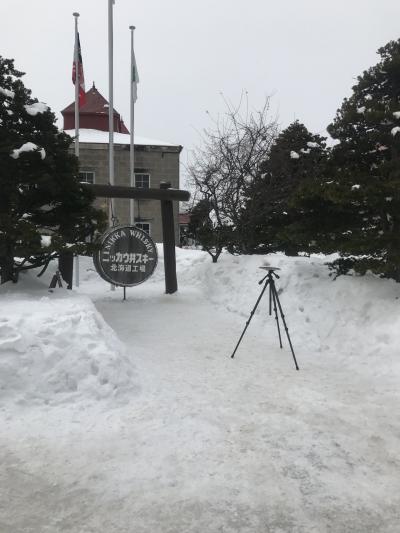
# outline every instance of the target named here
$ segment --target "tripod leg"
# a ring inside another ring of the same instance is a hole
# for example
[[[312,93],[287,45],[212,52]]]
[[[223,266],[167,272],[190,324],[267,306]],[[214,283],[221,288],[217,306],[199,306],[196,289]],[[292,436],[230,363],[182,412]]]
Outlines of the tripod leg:
[[[56,288],[57,282],[57,278],[56,274],[54,274],[51,281],[49,286],[49,290],[52,289]]]
[[[269,316],[271,316],[272,312],[272,294],[273,294],[271,290],[271,280],[270,282],[269,299]]]
[[[275,296],[279,309],[282,321],[283,322],[286,334],[290,347],[293,358],[295,365],[296,370],[300,370],[299,369],[296,358],[291,341],[289,334],[288,328],[286,323],[285,318],[276,289],[275,285],[273,284],[271,288],[272,288],[274,296]]]
[[[234,358],[234,356],[244,335],[257,308],[266,289],[269,283],[269,280],[267,280],[257,301],[253,309],[250,314],[250,316],[248,320],[236,346],[230,358]]]
[[[280,328],[278,314],[277,309],[275,292],[272,287],[272,283],[270,286],[270,294],[272,294],[273,303],[276,322],[278,332],[280,348],[282,349],[282,342]]]

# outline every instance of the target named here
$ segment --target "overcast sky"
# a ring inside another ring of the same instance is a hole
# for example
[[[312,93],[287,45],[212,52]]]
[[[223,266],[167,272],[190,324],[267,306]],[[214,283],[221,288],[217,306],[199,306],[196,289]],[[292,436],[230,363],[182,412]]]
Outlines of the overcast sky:
[[[114,106],[129,124],[130,25],[135,25],[135,50],[140,79],[135,110],[137,135],[179,143],[189,149],[199,142],[198,131],[211,124],[206,109],[214,116],[224,112],[225,106],[221,94],[234,103],[238,103],[242,92],[247,90],[250,106],[256,109],[261,107],[267,95],[273,95],[272,104],[283,128],[296,117],[315,133],[323,133],[345,96],[349,95],[358,74],[378,61],[376,50],[390,40],[400,38],[400,0],[144,0],[116,0],[114,8]],[[0,54],[16,60],[16,67],[25,72],[25,83],[39,100],[48,103],[56,114],[74,100],[74,90],[71,80],[74,34],[73,11],[80,12],[79,27],[86,85],[87,90],[94,80],[100,92],[108,99],[107,0],[0,0]]]

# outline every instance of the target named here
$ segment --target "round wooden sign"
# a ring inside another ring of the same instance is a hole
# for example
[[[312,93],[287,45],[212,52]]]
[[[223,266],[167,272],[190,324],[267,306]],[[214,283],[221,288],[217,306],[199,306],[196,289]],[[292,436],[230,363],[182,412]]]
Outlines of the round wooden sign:
[[[129,225],[122,225],[113,227],[104,233],[100,239],[100,249],[94,253],[93,258],[96,269],[100,276],[106,281],[118,286],[132,287],[146,281],[153,273],[156,267],[158,259],[156,245],[147,233],[140,229]]]

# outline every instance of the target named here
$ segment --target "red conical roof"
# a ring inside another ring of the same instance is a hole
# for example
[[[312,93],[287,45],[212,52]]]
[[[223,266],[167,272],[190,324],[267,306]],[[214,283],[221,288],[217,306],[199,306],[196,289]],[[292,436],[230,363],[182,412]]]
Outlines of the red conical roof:
[[[97,129],[103,131],[109,131],[108,123],[109,105],[107,101],[99,92],[93,83],[93,87],[86,92],[86,103],[79,108],[80,124],[81,128]],[[61,110],[64,120],[64,130],[74,129],[75,125],[75,102],[73,102],[62,111]],[[114,131],[121,133],[129,133],[118,112],[114,108],[113,112],[114,118]]]

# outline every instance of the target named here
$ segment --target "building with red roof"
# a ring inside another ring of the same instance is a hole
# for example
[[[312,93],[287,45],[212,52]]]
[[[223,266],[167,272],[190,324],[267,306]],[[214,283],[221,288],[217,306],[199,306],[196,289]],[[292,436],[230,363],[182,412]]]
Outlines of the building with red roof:
[[[86,103],[79,108],[79,156],[80,176],[81,180],[90,183],[107,184],[109,180],[109,107],[108,102],[97,89],[94,84],[86,93]],[[162,141],[140,137],[135,134],[135,186],[145,188],[159,188],[161,182],[170,182],[173,188],[179,188],[179,156],[183,146]],[[114,108],[114,185],[130,186],[130,135],[119,113]],[[162,242],[162,227],[159,201],[151,200],[134,200],[135,224],[149,233],[156,242]],[[63,128],[71,137],[75,137],[75,104],[73,102],[61,111],[63,118]],[[122,224],[129,223],[129,199],[116,199],[113,203],[116,222]],[[178,204],[174,210],[177,243],[179,238],[178,219]],[[99,199],[97,203],[107,210],[107,200]],[[72,143],[71,151],[75,150]]]

